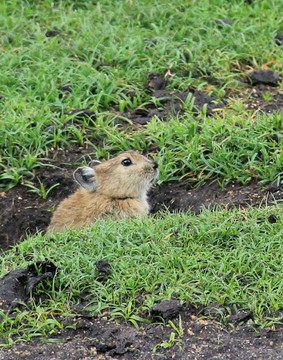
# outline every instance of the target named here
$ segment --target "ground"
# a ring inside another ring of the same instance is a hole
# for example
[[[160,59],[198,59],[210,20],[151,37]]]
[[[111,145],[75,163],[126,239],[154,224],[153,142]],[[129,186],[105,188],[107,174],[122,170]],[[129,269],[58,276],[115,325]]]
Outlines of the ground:
[[[47,344],[35,339],[29,343],[18,343],[11,349],[0,350],[0,358],[4,360],[12,360],[28,358],[33,359],[202,359],[243,359],[271,360],[282,359],[282,328],[253,329],[249,315],[241,310],[235,310],[223,321],[216,306],[209,309],[185,304],[182,308],[178,307],[172,316],[172,320],[178,329],[178,319],[182,319],[183,333],[173,339],[170,335],[174,332],[168,318],[162,323],[141,324],[140,329],[135,329],[132,325],[110,321],[106,316],[94,319],[85,315],[63,320],[67,326],[58,334],[50,337]],[[34,234],[37,230],[44,231],[49,223],[53,208],[63,199],[77,188],[71,177],[73,170],[82,157],[92,152],[91,148],[80,147],[66,151],[58,150],[49,163],[57,167],[38,167],[36,175],[47,189],[58,183],[45,200],[28,187],[20,185],[0,194],[1,209],[0,220],[0,247],[5,250],[25,238],[27,233]],[[177,181],[154,186],[149,195],[153,214],[165,207],[172,211],[192,211],[198,214],[203,207],[213,208],[218,205],[230,207],[267,206],[282,198],[283,189],[274,182],[263,186],[254,182],[244,185],[234,182],[223,188],[216,182],[208,182],[196,188]],[[280,111],[283,105],[283,99],[279,89],[269,85],[258,84],[248,87],[241,97],[245,99],[246,109],[272,113],[273,110]],[[135,126],[142,126],[149,121],[154,114],[164,119],[169,111],[180,112],[180,100],[187,97],[188,93],[174,94],[162,91],[159,78],[153,74],[149,78],[149,85],[155,93],[156,97],[167,97],[163,112],[157,114],[157,110],[150,108],[141,113],[122,114],[131,120]],[[214,109],[225,106],[225,101],[217,105],[206,95],[192,90],[196,99],[195,106],[201,106],[202,102],[207,104],[208,113],[213,113]],[[272,101],[265,100],[263,94],[268,91],[272,97]],[[72,325],[77,322],[75,330]]]
[[[166,342],[170,342],[170,336],[172,332],[172,327],[161,325],[142,325],[138,330],[131,326],[110,322],[105,319],[91,319],[82,317],[69,319],[66,323],[77,323],[77,330],[66,329],[60,334],[50,338],[51,343],[40,343],[36,340],[30,343],[17,344],[14,348],[0,351],[1,359],[6,360],[28,359],[35,360],[40,359],[45,360],[85,359],[137,359],[141,360],[158,359],[217,359],[226,360],[230,359],[245,360],[282,360],[282,332],[262,330],[255,331],[249,324],[234,327],[221,325],[215,320],[200,319],[195,309],[189,309],[181,312],[182,323],[184,334],[173,341],[174,345],[166,347]],[[174,319],[177,326],[178,319]]]

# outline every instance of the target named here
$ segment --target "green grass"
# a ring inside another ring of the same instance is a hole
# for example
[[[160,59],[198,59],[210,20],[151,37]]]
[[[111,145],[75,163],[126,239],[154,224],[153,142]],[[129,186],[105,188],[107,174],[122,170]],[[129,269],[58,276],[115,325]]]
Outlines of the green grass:
[[[104,117],[97,120],[95,124],[91,123],[82,126],[83,129],[78,129],[70,124],[69,129],[77,132],[78,146],[84,143],[91,144],[94,149],[93,157],[103,160],[118,153],[123,150],[134,149],[142,151],[154,145],[158,151],[154,156],[159,165],[161,171],[160,182],[181,179],[194,183],[202,183],[209,179],[218,179],[220,183],[225,185],[232,180],[236,180],[244,184],[254,179],[262,183],[266,183],[276,180],[278,185],[283,182],[283,145],[282,120],[280,114],[262,115],[254,123],[250,115],[223,117],[217,116],[209,118],[202,114],[196,119],[190,113],[178,119],[174,118],[164,122],[155,117],[143,130],[131,132],[127,129],[122,130],[117,126],[112,126]],[[34,178],[33,168],[44,165],[45,160],[41,156],[45,155],[42,149],[35,154],[17,144],[8,131],[3,150],[2,165],[3,171],[0,175],[1,186],[5,188],[14,186],[18,183]],[[31,140],[30,149],[33,141],[42,143],[49,132],[41,136],[37,128],[29,132],[30,136],[35,136],[33,131],[38,134]],[[46,144],[55,146],[56,140],[47,140]],[[87,140],[85,134],[85,128],[88,129]],[[78,139],[82,139],[81,144]],[[19,135],[24,138],[23,134]]]
[[[31,303],[29,308],[14,319],[2,324],[2,334],[8,338],[13,334],[29,337],[34,333],[43,335],[50,334],[61,326],[55,315],[66,316],[72,312],[72,305],[77,303],[82,295],[88,300],[87,308],[95,315],[107,310],[114,319],[123,318],[137,326],[138,321],[148,317],[150,309],[155,302],[166,299],[177,298],[184,302],[207,305],[211,303],[220,303],[228,309],[233,305],[253,311],[254,324],[267,326],[280,320],[273,315],[283,307],[282,291],[283,259],[282,249],[283,225],[282,208],[274,207],[269,209],[226,210],[220,209],[214,212],[207,210],[198,216],[187,214],[172,214],[166,213],[143,220],[136,219],[115,222],[110,220],[96,222],[93,227],[84,229],[79,232],[68,232],[54,236],[46,237],[39,235],[30,238],[5,254],[1,260],[2,274],[14,268],[24,267],[31,263],[47,259],[53,262],[58,268],[54,282],[47,287],[39,286],[35,293],[48,294],[49,298],[40,304]],[[105,282],[98,280],[95,262],[102,259],[108,261],[112,267],[110,275]],[[276,215],[277,222],[272,224],[267,219],[270,214]],[[21,322],[23,316],[30,320]]]
[[[235,100],[236,92],[245,89],[241,68],[270,68],[282,75],[282,47],[275,45],[274,36],[282,31],[282,11],[279,1],[254,1],[251,6],[242,1],[163,1],[131,0],[111,1],[46,1],[41,2],[27,1],[0,1],[0,97],[0,189],[6,190],[20,183],[29,184],[30,189],[45,199],[51,189],[35,188],[31,183],[37,167],[43,166],[56,149],[91,145],[94,149],[93,157],[104,159],[128,149],[146,150],[153,145],[158,149],[153,155],[160,166],[160,182],[180,179],[188,183],[198,184],[213,178],[223,185],[234,179],[244,184],[254,179],[263,184],[272,181],[283,184],[282,113],[265,114],[246,112],[243,99]],[[265,209],[204,211],[199,217],[188,214],[163,214],[143,220],[98,222],[91,228],[74,233],[70,232],[50,239],[39,235],[30,238],[1,256],[1,276],[13,269],[48,258],[56,264],[59,270],[53,284],[38,285],[36,293],[46,292],[50,298],[39,304],[33,301],[14,317],[4,316],[0,328],[0,334],[12,345],[15,335],[28,340],[35,336],[44,336],[57,331],[63,326],[57,316],[68,316],[83,294],[89,293],[89,309],[94,315],[106,309],[113,318],[123,318],[137,326],[140,316],[147,317],[149,309],[156,301],[176,297],[181,300],[206,305],[214,301],[228,308],[233,305],[253,310],[254,324],[269,326],[280,321],[275,313],[282,308],[282,204]],[[190,106],[181,118],[171,116],[165,121],[155,118],[141,130],[113,126],[114,110],[134,109],[156,101],[145,89],[147,74],[153,72],[162,74],[170,68],[174,76],[168,79],[167,88],[183,91],[193,88],[206,92],[220,101],[223,96],[227,102],[227,107],[210,119],[204,112],[192,114]],[[108,260],[112,266],[112,275],[104,284],[96,279],[95,260]],[[65,114],[77,108],[86,108],[95,112],[97,120],[85,119],[78,122]],[[228,18],[234,24],[219,26],[214,20]],[[63,94],[59,87],[66,84],[72,86],[72,92]],[[45,32],[56,29],[61,33],[55,37],[46,37]],[[277,215],[277,222],[271,225],[267,220],[270,213]],[[132,99],[126,94],[133,90],[137,95]],[[267,91],[263,98],[271,100]],[[102,62],[112,66],[99,66]],[[189,61],[184,54],[190,54]],[[155,46],[150,39],[156,40]]]
[[[90,1],[72,2],[65,1],[36,3],[27,1],[0,2],[1,65],[0,93],[1,97],[0,148],[0,186],[6,189],[33,177],[34,171],[53,148],[81,145],[90,142],[101,126],[108,130],[109,123],[90,124],[86,119],[80,126],[64,125],[71,119],[62,113],[78,108],[87,108],[93,110],[101,120],[113,111],[113,107],[122,110],[126,104],[133,108],[153,100],[144,90],[148,72],[162,73],[170,67],[175,76],[169,79],[167,89],[186,90],[192,87],[206,91],[219,98],[245,86],[239,82],[242,75],[237,64],[260,68],[267,64],[277,72],[282,72],[282,49],[274,43],[274,36],[283,27],[279,1],[257,1],[251,6],[242,1],[202,1],[174,2],[120,1],[113,6],[113,2],[105,0],[94,4]],[[245,182],[252,177],[268,181],[278,177],[282,168],[282,146],[273,144],[272,148],[279,159],[268,164],[267,179],[263,174],[269,155],[263,154],[264,160],[258,169],[251,169],[250,176],[243,175],[249,166],[247,162],[256,160],[258,147],[235,165],[236,169],[224,170],[218,166],[219,160],[226,169],[234,155],[210,159],[210,148],[205,156],[203,146],[194,134],[199,147],[191,150],[203,155],[204,159],[195,159],[198,163],[206,162],[209,175],[233,177]],[[163,153],[172,152],[173,158],[182,156],[184,149],[175,151],[180,145],[171,134],[175,127],[173,118],[172,127],[163,125],[163,132],[160,142],[166,137],[171,138],[169,143],[164,142],[160,149],[165,168],[171,169],[171,159]],[[110,149],[124,150],[125,145],[119,144],[104,130],[100,137],[96,138],[100,145],[94,156],[99,154],[104,141]],[[250,116],[232,107],[224,113],[224,124],[232,118],[234,122],[239,122],[236,117],[245,118],[247,128],[252,121]],[[182,175],[196,171],[193,181],[202,177],[204,166],[193,165],[194,169],[187,167],[181,170]],[[220,27],[214,19],[229,18],[234,24]],[[59,86],[70,83],[73,91],[62,96]],[[282,140],[282,120],[277,122],[275,130]],[[45,32],[56,29],[61,33],[55,37],[46,37]],[[134,101],[127,97],[126,92],[133,90],[137,95]],[[154,138],[159,136],[159,130],[149,126]],[[143,148],[146,144],[132,143],[126,144]],[[211,131],[209,123],[202,125],[206,132]],[[220,141],[217,147],[226,147],[229,143]],[[115,64],[98,68],[98,63]],[[230,151],[234,152],[242,145],[238,143]],[[173,178],[169,170],[163,179]],[[253,134],[246,139],[254,143]],[[191,54],[187,62],[184,53]],[[154,47],[148,39],[156,40]],[[192,115],[188,109],[188,119]]]
[[[122,131],[116,127],[106,128],[103,124],[95,133],[95,137],[100,136],[104,138],[104,147],[94,146],[98,155],[104,158],[117,151],[132,148],[142,151],[153,145],[158,148],[158,152],[155,156],[160,168],[160,181],[184,179],[188,182],[201,183],[208,179],[218,179],[221,183],[226,184],[236,178],[239,182],[246,183],[255,178],[263,183],[272,181],[276,179],[279,185],[283,180],[283,138],[281,116],[276,114],[272,116],[262,116],[255,122],[251,122],[251,116],[238,117],[234,115],[228,119],[218,116],[207,118],[202,113],[197,120],[189,114],[178,119],[173,118],[167,122],[163,122],[156,118],[149,123],[144,130],[137,132]],[[278,137],[278,142],[273,137],[276,133]]]

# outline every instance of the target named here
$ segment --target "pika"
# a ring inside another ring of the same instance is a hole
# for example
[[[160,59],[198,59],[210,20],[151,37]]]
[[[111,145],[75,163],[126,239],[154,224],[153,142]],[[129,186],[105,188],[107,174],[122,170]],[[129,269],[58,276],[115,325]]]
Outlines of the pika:
[[[54,213],[47,231],[63,232],[66,229],[74,229],[91,225],[97,218],[109,215],[115,218],[123,218],[135,216],[140,217],[149,214],[149,205],[147,199],[147,192],[154,182],[158,175],[158,167],[157,163],[135,151],[131,150],[120,154],[113,158],[104,162],[91,161],[89,166],[79,167],[74,173],[74,178],[80,186],[78,190],[60,203],[60,205]]]

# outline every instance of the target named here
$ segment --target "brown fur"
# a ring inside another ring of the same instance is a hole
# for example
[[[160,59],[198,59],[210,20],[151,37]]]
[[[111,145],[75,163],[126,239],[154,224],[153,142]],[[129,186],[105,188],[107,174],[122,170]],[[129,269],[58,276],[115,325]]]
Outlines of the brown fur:
[[[60,232],[67,228],[72,229],[91,225],[96,218],[109,215],[115,218],[123,217],[142,216],[147,215],[149,211],[149,207],[146,194],[158,174],[157,165],[155,162],[134,151],[129,151],[121,154],[114,158],[91,167],[78,168],[74,174],[75,179],[83,186],[62,202],[54,213],[47,231],[55,231]],[[132,163],[128,166],[123,166],[122,161],[128,158]]]

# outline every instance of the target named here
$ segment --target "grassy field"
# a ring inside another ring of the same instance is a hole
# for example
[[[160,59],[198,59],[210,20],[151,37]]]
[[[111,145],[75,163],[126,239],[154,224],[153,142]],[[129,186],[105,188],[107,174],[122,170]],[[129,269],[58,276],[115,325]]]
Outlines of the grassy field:
[[[0,104],[0,187],[3,191],[34,179],[34,169],[44,165],[55,149],[90,145],[94,148],[93,157],[104,159],[124,149],[146,150],[153,145],[159,150],[151,154],[160,165],[160,182],[179,179],[196,184],[213,179],[224,185],[234,179],[243,184],[256,179],[262,184],[272,181],[282,185],[283,169],[282,113],[263,114],[246,111],[242,100],[236,98],[248,85],[242,82],[249,68],[270,68],[282,74],[282,47],[275,45],[274,36],[282,30],[282,14],[280,1],[255,1],[251,6],[243,1],[157,1],[135,0],[108,1],[41,1],[0,1],[0,47],[1,51]],[[143,221],[98,222],[90,229],[59,235],[52,240],[40,235],[30,238],[1,257],[1,273],[47,258],[54,262],[59,270],[49,292],[51,298],[40,305],[35,303],[12,319],[7,316],[0,326],[0,332],[10,343],[13,333],[28,338],[52,333],[62,326],[54,315],[67,316],[82,293],[90,293],[90,311],[96,314],[107,309],[114,318],[124,318],[136,325],[141,312],[146,314],[154,302],[172,297],[205,305],[215,301],[229,308],[232,304],[252,310],[255,324],[269,326],[279,321],[275,315],[282,305],[282,203],[269,209],[227,210],[207,211],[199,216],[188,214],[161,214]],[[171,117],[165,122],[155,118],[141,130],[123,129],[113,125],[114,112],[141,107],[156,101],[145,88],[148,72],[164,74],[168,69],[175,75],[168,79],[167,88],[183,91],[193,87],[215,97],[219,102],[223,97],[228,105],[213,117],[208,117],[203,110],[196,116],[189,108],[181,118]],[[104,284],[96,280],[94,263],[103,258],[112,264],[112,275]],[[86,117],[79,125],[66,113],[83,108],[95,111],[96,121]],[[273,225],[267,220],[269,214],[276,214],[278,221]],[[228,18],[233,23],[220,25],[214,19]],[[61,92],[60,87],[67,84],[72,92]],[[47,36],[49,31],[57,31],[57,36]],[[134,98],[129,96],[129,92],[135,92]],[[46,291],[39,286],[37,292]]]
[[[241,103],[232,101],[222,116],[207,120],[203,115],[202,134],[196,135],[196,126],[191,125],[191,113],[181,123],[172,121],[167,124],[150,124],[143,135],[115,131],[105,119],[105,115],[113,118],[113,109],[134,108],[155,100],[144,90],[148,72],[164,73],[170,67],[175,75],[169,79],[167,88],[183,90],[194,87],[219,98],[245,86],[239,82],[243,76],[240,66],[261,67],[268,66],[278,72],[282,71],[282,49],[274,44],[274,38],[282,25],[279,2],[258,1],[251,7],[241,1],[230,3],[226,1],[204,1],[200,4],[190,0],[186,6],[182,1],[166,2],[158,6],[154,2],[140,1],[120,1],[113,7],[112,1],[103,1],[93,5],[89,1],[73,2],[57,2],[45,1],[39,4],[20,2],[5,2],[0,5],[1,56],[0,63],[1,68],[0,91],[1,98],[0,149],[2,187],[7,188],[33,177],[33,169],[41,164],[52,148],[91,143],[97,145],[95,155],[105,158],[109,153],[130,148],[145,149],[150,142],[157,142],[160,152],[158,156],[162,165],[162,180],[193,173],[192,180],[198,180],[204,168],[214,175],[248,181],[252,175],[266,181],[273,180],[282,174],[282,148],[267,136],[279,132],[282,125],[278,114],[268,118],[262,117],[255,122],[251,114],[245,112]],[[63,114],[78,108],[88,108],[97,114],[97,123],[86,119],[79,128],[70,123],[70,117]],[[228,17],[234,24],[220,27],[214,20]],[[71,86],[72,92],[62,94],[59,87],[67,84]],[[59,33],[54,37],[46,37],[46,33],[53,30]],[[126,95],[131,90],[137,94],[133,100]],[[243,124],[243,130],[235,129],[235,122]],[[148,39],[154,39],[157,43],[153,46]],[[115,65],[99,67],[101,63]],[[191,58],[186,60],[185,54]]]

